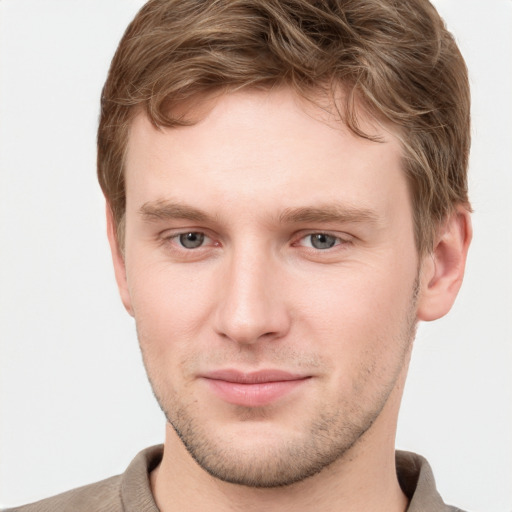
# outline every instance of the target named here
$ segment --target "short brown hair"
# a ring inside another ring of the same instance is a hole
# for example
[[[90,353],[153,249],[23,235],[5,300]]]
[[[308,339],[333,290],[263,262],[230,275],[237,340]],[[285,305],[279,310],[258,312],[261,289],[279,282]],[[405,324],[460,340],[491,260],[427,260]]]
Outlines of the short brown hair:
[[[354,101],[357,97],[371,114],[396,126],[404,149],[404,168],[410,184],[414,214],[416,244],[421,255],[432,249],[436,226],[461,203],[470,209],[467,194],[467,170],[470,140],[470,98],[466,66],[455,42],[434,7],[425,0],[151,0],[139,12],[127,29],[114,56],[102,94],[100,123],[98,133],[98,178],[116,222],[119,242],[123,243],[122,228],[126,206],[123,170],[130,123],[137,112],[144,111],[156,126],[169,127],[187,123],[186,119],[173,117],[173,108],[196,95],[216,90],[288,85],[303,96],[327,83],[329,91],[340,85],[347,94],[342,110],[344,123],[359,136],[372,138],[359,129]]]

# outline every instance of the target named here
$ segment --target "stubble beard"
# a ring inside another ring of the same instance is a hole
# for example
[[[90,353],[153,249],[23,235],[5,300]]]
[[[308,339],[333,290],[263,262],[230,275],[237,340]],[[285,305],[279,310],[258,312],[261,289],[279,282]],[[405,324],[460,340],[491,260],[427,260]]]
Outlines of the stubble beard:
[[[240,448],[231,443],[222,436],[208,429],[206,424],[200,420],[194,410],[199,405],[193,402],[187,403],[157,387],[147,372],[155,397],[166,418],[190,455],[204,471],[213,477],[223,481],[253,488],[271,488],[287,486],[303,481],[348,456],[350,451],[364,436],[379,416],[387,402],[408,359],[416,331],[415,311],[419,281],[415,281],[410,310],[406,314],[398,346],[399,353],[394,372],[383,387],[372,399],[371,403],[359,404],[347,399],[342,401],[334,408],[323,408],[301,436],[282,440],[277,444],[266,445],[256,442],[254,449]],[[256,411],[240,407],[240,417],[245,421],[265,416],[265,411]],[[371,374],[371,368],[364,368],[361,373]],[[147,369],[146,358],[142,357]]]
[[[185,411],[185,415],[178,410],[178,414],[166,414],[167,420],[172,427],[190,455],[204,471],[213,477],[229,483],[255,488],[272,488],[289,486],[313,476],[345,456],[371,426],[374,420],[373,416],[369,415],[358,422],[340,419],[338,414],[322,413],[319,417],[300,438],[290,439],[283,439],[280,445],[260,446],[258,442],[253,450],[241,450],[235,446],[231,447],[222,436],[214,438]]]

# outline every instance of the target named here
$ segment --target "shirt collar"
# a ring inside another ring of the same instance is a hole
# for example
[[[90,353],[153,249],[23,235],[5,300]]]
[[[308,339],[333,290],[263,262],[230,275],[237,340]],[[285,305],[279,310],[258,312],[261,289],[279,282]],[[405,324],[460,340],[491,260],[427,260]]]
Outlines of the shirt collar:
[[[436,489],[435,480],[430,466],[424,457],[410,452],[396,451],[396,467],[398,480],[403,491],[410,501],[407,512],[446,512],[459,510],[446,506]],[[121,486],[121,498],[125,512],[159,512],[151,491],[150,476],[151,471],[160,463],[163,453],[163,445],[157,445],[140,452],[133,460],[122,477]]]

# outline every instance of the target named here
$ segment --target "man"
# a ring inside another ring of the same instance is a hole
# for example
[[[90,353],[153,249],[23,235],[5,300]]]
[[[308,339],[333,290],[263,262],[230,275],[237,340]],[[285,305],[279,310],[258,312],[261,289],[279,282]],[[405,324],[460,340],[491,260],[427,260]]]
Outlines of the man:
[[[438,319],[449,311],[461,284],[471,233],[466,173],[469,148],[469,95],[465,66],[456,45],[429,3],[262,1],[177,2],[153,0],[140,11],[120,43],[104,89],[98,141],[98,174],[107,202],[108,231],[119,290],[126,309],[135,318],[146,369],[158,401],[168,421],[164,447],[141,452],[123,475],[31,505],[19,510],[236,510],[247,508],[277,510],[451,510],[436,492],[429,466],[422,457],[393,450],[399,406],[417,321]]]

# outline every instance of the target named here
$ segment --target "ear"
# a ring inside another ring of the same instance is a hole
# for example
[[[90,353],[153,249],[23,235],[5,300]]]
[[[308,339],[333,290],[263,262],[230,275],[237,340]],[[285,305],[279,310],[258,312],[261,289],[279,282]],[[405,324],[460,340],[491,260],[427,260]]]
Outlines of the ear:
[[[425,256],[421,269],[420,280],[420,291],[417,314],[418,320],[431,321],[446,315],[453,305],[462,283],[467,255],[472,236],[472,229],[469,211],[461,205],[451,214],[440,228],[435,241],[433,252]]]
[[[127,282],[126,271],[124,256],[119,244],[116,227],[111,208],[107,201],[106,208],[107,234],[111,251],[115,275],[116,280],[123,305],[129,314],[134,317],[131,303],[131,299]]]

